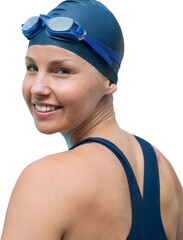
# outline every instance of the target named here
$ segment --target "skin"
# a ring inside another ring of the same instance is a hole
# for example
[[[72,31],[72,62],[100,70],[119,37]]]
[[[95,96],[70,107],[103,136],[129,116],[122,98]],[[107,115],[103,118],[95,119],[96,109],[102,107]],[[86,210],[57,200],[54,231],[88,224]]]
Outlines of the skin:
[[[8,208],[1,240],[11,240],[15,238],[19,240],[61,240],[122,240],[127,238],[131,225],[131,205],[128,185],[125,173],[120,163],[113,153],[100,144],[93,143],[80,146],[72,150],[48,156],[34,162],[23,171],[18,179],[12,194]],[[23,95],[33,117],[37,129],[41,132],[49,134],[59,132],[63,135],[69,147],[81,140],[88,137],[101,137],[110,140],[121,149],[129,161],[135,174],[142,195],[143,192],[143,183],[144,161],[142,151],[134,136],[120,129],[115,119],[112,94],[116,91],[116,85],[112,83],[87,62],[75,54],[64,49],[53,46],[31,46],[28,50],[26,58],[27,71],[23,84]],[[156,155],[157,155],[160,179],[160,191],[161,214],[164,227],[169,240],[183,240],[182,188],[172,167],[168,161],[155,147]],[[34,108],[34,103],[46,103],[62,107],[55,114],[47,118],[42,119],[36,116]]]

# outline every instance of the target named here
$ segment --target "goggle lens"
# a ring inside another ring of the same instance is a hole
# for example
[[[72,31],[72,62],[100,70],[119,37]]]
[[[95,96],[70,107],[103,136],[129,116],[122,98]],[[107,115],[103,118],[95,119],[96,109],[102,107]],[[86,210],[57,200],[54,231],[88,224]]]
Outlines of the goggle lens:
[[[22,30],[25,31],[29,30],[35,26],[37,24],[39,17],[35,17],[37,16],[33,17],[27,20],[23,26],[22,25]]]
[[[48,21],[48,27],[53,31],[67,31],[72,28],[73,24],[73,20],[69,18],[65,17],[55,17],[57,18],[53,18]]]

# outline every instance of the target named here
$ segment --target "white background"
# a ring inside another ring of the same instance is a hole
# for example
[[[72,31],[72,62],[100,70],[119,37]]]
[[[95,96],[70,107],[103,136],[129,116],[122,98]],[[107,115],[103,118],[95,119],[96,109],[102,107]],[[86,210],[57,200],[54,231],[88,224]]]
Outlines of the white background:
[[[183,144],[182,138],[183,132],[183,116],[182,112],[183,96],[182,91],[183,69],[182,65],[183,61],[183,27],[182,0],[110,0],[101,0],[114,14],[118,20],[123,30],[125,41],[125,54],[119,76],[118,92],[115,95],[115,109],[117,118],[120,125],[123,129],[146,139],[154,145],[169,159],[182,183],[183,183],[183,154],[182,156]],[[25,71],[24,60],[28,42],[23,36],[21,32],[21,25],[28,18],[34,15],[45,14],[60,3],[59,0],[46,1],[40,0],[17,0],[15,1],[3,1],[0,5],[1,12],[0,17],[0,55],[1,53],[0,62],[0,102],[1,106],[0,119],[0,233],[3,225],[4,217],[11,192],[14,185],[21,171],[31,162],[44,156],[49,154],[66,150],[67,147],[61,135],[57,134],[49,136],[39,133],[36,129],[22,96],[21,90],[21,86]]]

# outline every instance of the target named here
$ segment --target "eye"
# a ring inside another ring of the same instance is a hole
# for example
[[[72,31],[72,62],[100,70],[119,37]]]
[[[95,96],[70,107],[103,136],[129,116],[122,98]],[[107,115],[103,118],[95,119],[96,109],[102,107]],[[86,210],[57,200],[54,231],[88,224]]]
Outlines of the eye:
[[[71,73],[72,72],[68,69],[64,68],[60,68],[56,69],[55,73],[57,73],[62,75],[66,75]]]
[[[32,72],[37,72],[38,71],[38,67],[36,65],[30,64],[32,65],[28,65],[26,66],[27,70],[27,71]]]

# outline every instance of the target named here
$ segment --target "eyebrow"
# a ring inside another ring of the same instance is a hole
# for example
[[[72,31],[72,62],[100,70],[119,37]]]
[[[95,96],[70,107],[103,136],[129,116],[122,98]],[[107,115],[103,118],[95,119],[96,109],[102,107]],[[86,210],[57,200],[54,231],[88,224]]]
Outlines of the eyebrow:
[[[66,58],[62,59],[57,59],[59,60],[56,59],[52,61],[49,62],[50,66],[52,64],[58,64],[63,63],[68,61],[78,63],[76,61],[70,58]],[[26,56],[25,59],[30,61],[36,63],[36,62],[32,57],[28,56]]]
[[[34,62],[36,61],[32,58],[28,56],[27,57],[26,55],[25,60],[28,60],[32,62]]]

